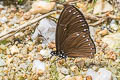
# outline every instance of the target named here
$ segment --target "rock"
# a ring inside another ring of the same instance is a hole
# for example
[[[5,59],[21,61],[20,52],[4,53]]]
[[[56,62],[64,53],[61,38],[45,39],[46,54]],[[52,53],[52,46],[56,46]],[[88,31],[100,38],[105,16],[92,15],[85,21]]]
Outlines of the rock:
[[[100,68],[98,72],[97,71],[98,75],[96,79],[97,80],[112,80],[112,73],[104,68]]]
[[[82,60],[78,58],[77,57],[74,61],[79,68],[83,68],[85,65],[85,60]]]
[[[39,55],[35,56],[35,59],[42,61],[44,60],[44,59],[41,54],[37,54]]]
[[[96,80],[97,73],[93,70],[92,69],[88,69],[87,74],[86,72],[86,76],[91,76],[92,78],[92,80]]]
[[[32,71],[35,72],[39,74],[43,74],[46,68],[45,63],[40,61],[41,60],[34,60],[33,62],[33,66]]]
[[[50,19],[45,18],[41,20],[33,35],[32,34],[32,39],[35,40],[36,39],[38,35],[42,35],[44,38],[44,42],[43,40],[44,45],[46,42],[47,44],[55,40],[55,35],[56,25],[57,25],[54,21]],[[47,39],[47,43],[46,41]]]
[[[67,70],[65,67],[63,67],[60,69],[61,73],[62,73],[66,75],[69,74],[68,68]]]
[[[107,57],[108,58],[114,60],[118,59],[117,58],[117,54],[115,52],[111,51],[107,51],[107,55],[106,53]]]
[[[40,53],[43,57],[47,57],[47,58],[51,56],[50,52],[52,51],[48,49],[42,49],[40,52]]]
[[[69,77],[71,76],[66,76],[65,79],[62,80],[84,80],[82,76],[80,75],[81,76],[77,76]]]
[[[67,2],[72,2],[76,0],[74,0],[64,0]]]
[[[7,65],[6,64],[4,60],[2,59],[0,59],[0,67],[3,66]]]
[[[2,14],[6,14],[7,11],[6,10],[2,10],[1,13]]]
[[[41,49],[42,51],[42,45],[40,43],[37,47],[37,51],[40,52]]]
[[[5,50],[8,48],[4,45],[2,43],[0,46],[0,49]]]
[[[103,30],[98,33],[103,36],[104,36],[108,34],[108,30],[106,29]]]
[[[86,74],[87,76],[91,76],[92,78],[92,80],[113,80],[112,77],[112,73],[104,68],[100,68],[98,71],[98,72],[93,71],[95,70],[89,69],[88,70]]]
[[[8,21],[6,17],[2,17],[1,19],[0,17],[0,22],[2,23],[6,23]]]
[[[81,76],[75,76],[76,80],[83,80],[83,77]]]
[[[33,45],[30,45],[28,48],[29,51],[32,51],[34,47]]]
[[[96,14],[109,11],[112,11],[113,9],[112,5],[111,5],[106,1],[101,0],[97,0],[97,1],[94,8],[93,14]]]
[[[91,76],[87,76],[86,79],[87,80],[92,80],[92,77]]]
[[[0,4],[0,8],[4,8],[4,6]]]
[[[47,13],[52,10],[55,6],[55,2],[51,2],[43,1],[37,1],[32,4],[32,9],[29,11],[33,14],[42,13]],[[47,6],[47,7],[46,8],[46,6]]]
[[[11,54],[15,54],[20,52],[19,51],[18,47],[15,45],[11,47],[10,50]]]
[[[10,21],[9,24],[16,24],[17,22],[18,21],[19,21],[17,17],[18,16],[14,16]]]
[[[23,69],[27,69],[28,65],[27,65],[24,63],[20,64],[19,67]]]
[[[110,28],[115,31],[116,31],[120,28],[119,27],[116,22],[115,20],[112,20],[110,24]]]
[[[77,66],[73,66],[71,68],[70,66],[70,70],[74,73],[72,74],[77,75],[79,74],[78,67]]]
[[[55,48],[56,46],[54,42],[52,42],[48,44],[48,47],[51,49]]]
[[[81,11],[86,12],[87,10],[86,6],[87,7],[86,5],[85,7],[85,3],[78,2],[80,3],[76,3],[77,7],[80,8]]]
[[[116,52],[120,52],[120,48],[119,50],[120,46],[120,33],[112,33],[114,34],[107,35],[102,38],[102,41],[107,44],[110,49]]]
[[[31,17],[31,13],[27,12],[29,13],[25,13],[23,17],[24,17],[25,20],[29,20]]]

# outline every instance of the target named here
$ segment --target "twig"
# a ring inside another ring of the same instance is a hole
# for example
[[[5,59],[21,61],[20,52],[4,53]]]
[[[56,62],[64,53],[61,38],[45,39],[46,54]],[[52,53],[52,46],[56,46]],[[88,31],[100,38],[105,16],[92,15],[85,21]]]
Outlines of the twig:
[[[13,33],[6,35],[0,38],[0,42],[1,41],[5,39],[14,35],[16,33]]]
[[[86,19],[95,20],[99,20],[99,18],[94,15],[93,15],[89,13],[87,14],[85,14]]]
[[[101,19],[98,21],[94,23],[89,24],[89,26],[94,26],[95,28],[95,26],[100,24],[104,22],[107,18],[103,19]]]
[[[15,32],[15,33],[19,31],[27,26],[28,26],[40,20],[45,17],[50,15],[54,13],[56,13],[56,11],[51,11],[53,12],[50,12],[46,14],[42,15],[39,17],[29,21],[19,27],[12,29],[11,29],[8,31],[4,33],[1,33],[0,36],[0,41],[5,39],[15,34],[12,33]],[[13,34],[10,34],[11,33]]]

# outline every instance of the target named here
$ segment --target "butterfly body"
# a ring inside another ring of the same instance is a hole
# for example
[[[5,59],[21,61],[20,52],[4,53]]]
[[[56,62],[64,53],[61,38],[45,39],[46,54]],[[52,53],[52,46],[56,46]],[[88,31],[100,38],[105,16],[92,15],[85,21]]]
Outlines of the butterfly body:
[[[88,25],[81,11],[80,11],[75,7],[72,5],[65,5],[65,7],[61,13],[60,18],[59,18],[56,30],[56,51],[52,51],[51,54],[53,56],[58,56],[62,58],[66,58],[67,56],[70,57],[93,57],[93,54],[97,53],[96,52],[95,44],[94,43],[91,37],[90,36],[89,26]]]

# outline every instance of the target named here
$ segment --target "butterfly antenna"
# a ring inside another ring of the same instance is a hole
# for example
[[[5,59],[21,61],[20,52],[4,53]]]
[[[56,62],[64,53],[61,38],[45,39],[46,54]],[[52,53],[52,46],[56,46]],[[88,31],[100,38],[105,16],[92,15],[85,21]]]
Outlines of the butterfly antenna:
[[[50,57],[50,60],[53,56],[52,54]]]

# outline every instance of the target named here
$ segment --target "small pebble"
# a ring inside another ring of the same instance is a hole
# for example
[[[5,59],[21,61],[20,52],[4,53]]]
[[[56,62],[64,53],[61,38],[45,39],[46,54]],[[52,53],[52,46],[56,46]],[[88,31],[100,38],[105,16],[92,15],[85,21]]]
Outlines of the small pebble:
[[[1,13],[2,14],[6,14],[6,10],[2,10]]]
[[[87,76],[86,79],[87,80],[92,80],[92,77],[91,76]]]
[[[72,69],[70,70],[74,72],[78,71],[78,67],[77,66],[73,66],[69,68]]]
[[[42,49],[40,52],[40,54],[44,57],[50,57],[51,56],[50,52],[52,51],[48,49]]]
[[[108,30],[106,29],[103,30],[98,33],[101,34],[103,36],[107,35],[108,34]]]
[[[40,43],[37,47],[37,51],[40,52],[41,49],[42,51],[42,45]]]
[[[27,12],[29,13],[25,13],[23,17],[24,17],[25,20],[29,20],[31,17],[31,13]]]
[[[33,45],[30,45],[28,48],[29,51],[32,51],[33,49]]]
[[[54,42],[52,42],[48,44],[48,47],[51,49],[55,48],[56,46]]]
[[[110,50],[107,54],[107,57],[113,60],[116,60],[117,58],[117,56],[115,52],[111,51]]]
[[[32,71],[37,73],[38,74],[43,74],[46,68],[45,65],[45,63],[40,61],[41,60],[34,60],[33,62],[33,66]]]
[[[66,74],[66,75],[69,74],[68,68],[67,70],[65,67],[62,67],[61,69],[61,73]]]
[[[42,13],[47,13],[52,10],[55,6],[56,3],[54,2],[41,1],[37,1],[32,4],[32,9],[29,11],[33,14]],[[47,7],[46,8],[46,6],[47,6]]]
[[[2,59],[0,59],[0,67],[3,66],[7,65],[6,64],[4,60]]]
[[[0,18],[0,22],[3,23],[5,23],[9,20],[5,17],[1,17],[3,18]]]
[[[19,51],[18,47],[15,45],[11,47],[10,50],[11,54],[15,54],[20,52]]]
[[[98,71],[98,72],[93,71],[95,70],[89,69],[88,70],[86,74],[87,76],[91,76],[92,78],[92,80],[112,80],[112,73],[104,68],[100,68]]]

